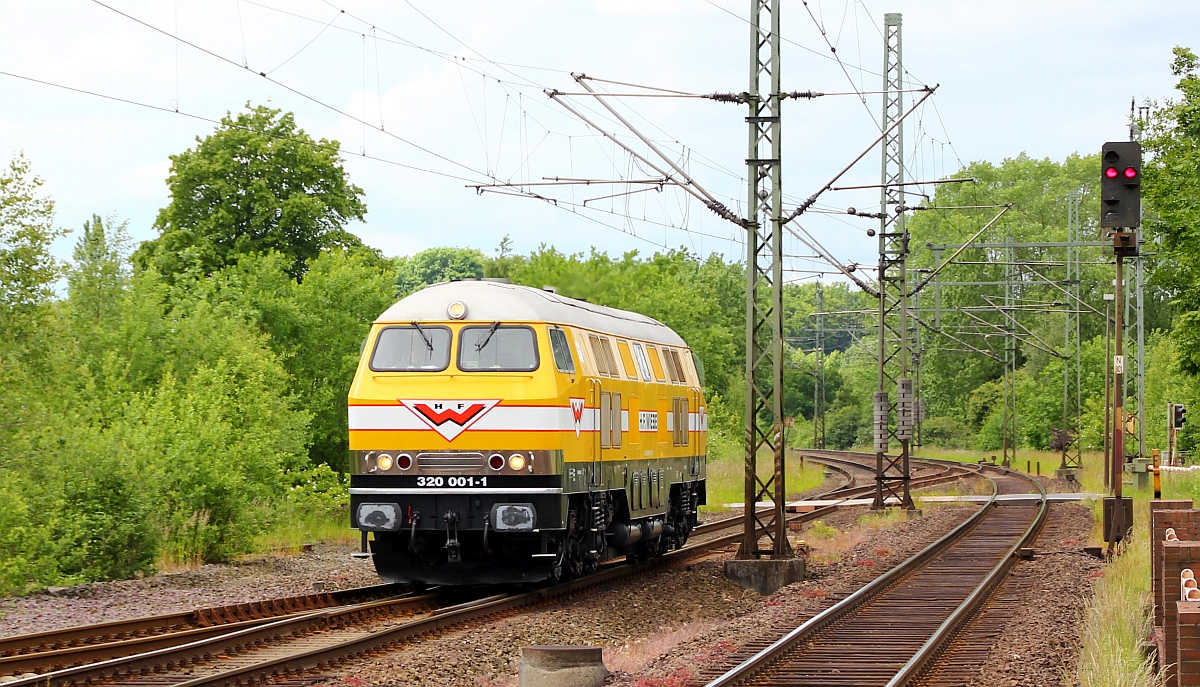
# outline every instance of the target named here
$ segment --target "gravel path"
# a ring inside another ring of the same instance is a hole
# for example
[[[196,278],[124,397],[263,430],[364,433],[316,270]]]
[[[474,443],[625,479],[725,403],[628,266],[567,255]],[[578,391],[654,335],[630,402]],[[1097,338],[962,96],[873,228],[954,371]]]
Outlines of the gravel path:
[[[137,579],[79,585],[22,597],[0,599],[0,636],[32,633],[71,626],[192,610],[197,607],[216,606],[312,593],[315,583],[321,583],[326,591],[380,584],[371,561],[349,557],[358,546],[325,544],[296,555],[268,555],[226,565],[205,565],[197,569]]]

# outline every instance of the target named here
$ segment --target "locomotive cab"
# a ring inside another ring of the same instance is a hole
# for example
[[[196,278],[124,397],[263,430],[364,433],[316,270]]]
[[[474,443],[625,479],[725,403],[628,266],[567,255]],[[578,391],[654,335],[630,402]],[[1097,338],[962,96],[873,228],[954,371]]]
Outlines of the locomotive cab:
[[[699,383],[684,390],[690,370],[677,351],[687,352],[678,336],[651,318],[595,306],[531,288],[472,280],[430,286],[396,303],[372,325],[349,396],[351,467],[351,525],[371,535],[370,550],[379,574],[388,581],[446,585],[538,581],[587,572],[607,557],[652,555],[683,544],[704,498],[703,405]],[[657,357],[664,348],[675,384],[658,382],[647,349]],[[618,340],[617,355],[595,346],[601,341]],[[647,359],[643,376],[630,350]],[[629,369],[621,370],[616,361],[629,356]]]

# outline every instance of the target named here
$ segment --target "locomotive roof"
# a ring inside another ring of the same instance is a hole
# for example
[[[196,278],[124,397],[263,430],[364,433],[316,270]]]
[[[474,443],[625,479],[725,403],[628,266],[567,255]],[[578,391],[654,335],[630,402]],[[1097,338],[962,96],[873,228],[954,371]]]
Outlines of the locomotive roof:
[[[451,301],[462,301],[467,307],[467,321],[541,321],[575,326],[633,339],[676,346],[687,346],[681,337],[661,322],[637,313],[593,304],[540,289],[501,282],[469,280],[438,283],[412,293],[391,306],[377,318],[376,323],[389,323],[419,321],[444,321],[448,319],[447,307]]]

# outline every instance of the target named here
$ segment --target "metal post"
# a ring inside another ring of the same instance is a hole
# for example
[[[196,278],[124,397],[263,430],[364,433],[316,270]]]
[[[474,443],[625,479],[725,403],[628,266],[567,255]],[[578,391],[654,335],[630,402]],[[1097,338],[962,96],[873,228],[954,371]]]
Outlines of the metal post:
[[[1140,247],[1136,261],[1135,311],[1137,320],[1136,327],[1136,353],[1137,375],[1136,385],[1137,401],[1137,425],[1138,457],[1144,459],[1147,455],[1145,445],[1145,379],[1144,314],[1144,260]],[[1139,242],[1141,237],[1139,232]]]
[[[910,322],[909,339],[911,343],[910,366],[913,392],[913,406],[912,413],[913,429],[911,445],[922,446],[921,426],[924,421],[924,402],[921,389],[921,365],[924,351],[922,343],[921,328],[917,325],[916,318],[912,318]],[[911,298],[913,311],[918,318],[923,315],[920,304],[921,296],[919,292]]]
[[[1167,444],[1166,465],[1175,465],[1174,460],[1174,446],[1175,440],[1174,417],[1174,403],[1167,402]]]
[[[942,287],[940,275],[940,270],[942,263],[942,257],[943,249],[939,247],[932,248],[934,258],[933,262],[935,270],[933,286],[934,286],[934,298],[935,302],[934,307],[934,323],[935,327],[941,327],[942,302]]]
[[[1112,460],[1111,441],[1112,437],[1111,424],[1112,392],[1113,388],[1111,383],[1112,347],[1112,330],[1111,301],[1106,297],[1111,294],[1105,294],[1105,308],[1106,344],[1104,381],[1105,395],[1104,418],[1104,482],[1106,490],[1111,488]]]
[[[747,338],[746,343],[745,456],[745,510],[743,536],[738,553],[739,558],[756,558],[766,553],[775,558],[791,558],[792,552],[786,535],[783,394],[783,321],[781,145],[781,107],[779,13],[780,0],[751,0],[751,66],[748,98],[749,114],[748,166],[746,285]],[[769,452],[773,460],[773,473],[765,481],[758,473],[759,452]],[[758,515],[757,503],[770,497],[774,504],[769,521]],[[770,549],[760,549],[758,542],[764,536],[770,540]],[[760,91],[763,86],[769,89],[765,99]]]
[[[1115,315],[1114,334],[1115,348],[1113,356],[1113,373],[1114,377],[1113,390],[1112,441],[1112,479],[1113,491],[1116,501],[1112,516],[1115,524],[1112,532],[1124,532],[1123,515],[1122,492],[1124,457],[1123,399],[1124,395],[1123,326],[1123,256],[1118,249],[1116,256],[1115,302],[1114,307]],[[1110,555],[1114,548],[1115,542],[1110,541],[1108,548]]]
[[[1113,455],[1112,462],[1114,495],[1121,496],[1123,466],[1125,461],[1124,434],[1124,402],[1125,390],[1124,357],[1123,256],[1116,255],[1116,276],[1114,313],[1113,390],[1112,434],[1111,446]]]
[[[897,124],[903,114],[904,75],[902,61],[901,14],[889,13],[884,16],[883,130],[887,132],[882,141],[878,290],[878,334],[877,387],[874,406],[874,438],[876,458],[876,488],[872,508],[879,509],[886,507],[888,498],[895,498],[903,508],[912,509],[909,460],[914,400],[909,368],[906,262],[909,238],[905,225],[904,202],[904,183],[903,123]],[[890,437],[900,444],[898,455],[888,455]],[[894,388],[897,402],[892,403],[889,396]],[[894,429],[891,423],[893,409],[896,417]]]

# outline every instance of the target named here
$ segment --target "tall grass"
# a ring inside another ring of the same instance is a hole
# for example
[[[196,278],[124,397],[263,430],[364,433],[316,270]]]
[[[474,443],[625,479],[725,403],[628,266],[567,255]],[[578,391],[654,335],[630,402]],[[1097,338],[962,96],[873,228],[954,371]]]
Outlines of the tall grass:
[[[1126,481],[1122,495],[1133,497],[1135,506],[1134,531],[1125,552],[1104,569],[1104,574],[1088,607],[1082,627],[1082,646],[1078,679],[1083,687],[1136,686],[1161,684],[1152,667],[1142,654],[1140,648],[1150,629],[1150,608],[1149,501],[1152,492],[1135,489]],[[1162,477],[1163,498],[1196,498],[1200,493],[1200,473],[1164,473]],[[1103,474],[1098,457],[1090,462],[1085,460],[1085,468],[1080,478],[1088,491],[1103,491]]]
[[[1079,665],[1079,682],[1084,687],[1146,687],[1159,684],[1150,661],[1140,650],[1140,645],[1148,635],[1151,621],[1149,617],[1150,557],[1147,520],[1148,508],[1139,508],[1132,538],[1124,553],[1104,569],[1104,578],[1098,583],[1093,598],[1089,601],[1082,627],[1082,644]]]
[[[282,522],[263,532],[255,540],[255,551],[259,553],[274,552],[299,553],[305,545],[320,543],[357,544],[361,535],[359,531],[350,528],[348,514],[342,514],[336,517],[315,514],[300,516],[287,522]]]
[[[702,512],[711,513],[719,513],[729,511],[727,504],[744,504],[745,478],[745,465],[739,458],[721,456],[715,460],[710,460],[707,465],[707,505],[702,507]],[[824,480],[824,467],[811,461],[802,463],[798,456],[788,456],[785,465],[786,471],[785,486],[788,494],[796,494],[819,486]],[[773,459],[759,460],[760,477],[767,479],[773,469]]]

